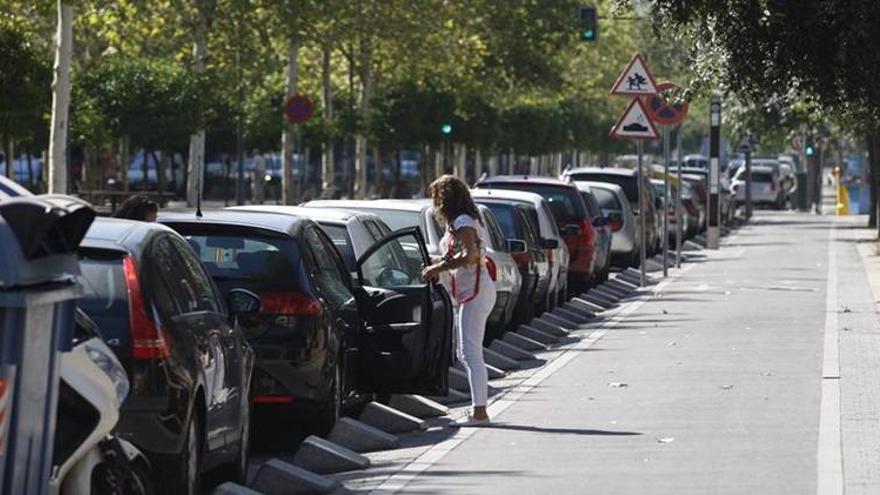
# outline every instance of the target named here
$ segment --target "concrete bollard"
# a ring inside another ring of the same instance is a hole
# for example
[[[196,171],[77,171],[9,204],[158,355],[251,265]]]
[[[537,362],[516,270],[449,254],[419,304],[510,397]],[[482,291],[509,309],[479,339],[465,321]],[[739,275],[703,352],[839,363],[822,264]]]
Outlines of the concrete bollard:
[[[537,328],[552,334],[558,337],[566,337],[570,335],[570,332],[579,328],[579,323],[575,322],[553,313],[546,313],[537,320],[543,323],[532,325]]]
[[[394,449],[399,447],[399,439],[395,436],[387,433],[350,417],[342,417],[337,420],[327,439],[332,442],[359,453]]]
[[[520,366],[517,361],[489,348],[484,347],[483,352],[486,363],[506,371],[519,370]]]
[[[449,414],[449,409],[442,404],[418,395],[392,395],[388,405],[392,408],[413,416],[423,419],[444,416]]]
[[[589,294],[596,296],[601,297],[611,302],[617,302],[623,297],[613,291],[609,290],[606,287],[600,286],[594,288],[590,290]]]
[[[370,460],[366,457],[325,439],[313,435],[308,437],[303,441],[292,460],[293,464],[309,471],[320,474],[329,474],[347,471],[367,469],[370,465]]]
[[[579,305],[574,301],[570,301],[559,307],[565,310],[580,315],[585,318],[586,318],[588,323],[592,323],[596,318],[596,311],[601,311],[603,308],[594,309],[590,309],[585,305]]]
[[[569,305],[574,306],[582,310],[591,312],[595,317],[595,314],[605,311],[606,308],[603,306],[586,300],[580,297],[575,297],[565,304]]]
[[[550,334],[528,325],[520,325],[515,332],[521,336],[526,337],[542,344],[549,345],[557,342],[558,338]]]
[[[449,376],[448,378],[450,387],[464,392],[468,392],[470,391],[468,378],[466,373],[463,371],[454,367],[450,367],[448,372]]]
[[[624,279],[619,278],[610,279],[607,284],[611,286],[620,288],[620,289],[628,291],[629,293],[633,292],[639,288],[638,284]]]
[[[427,429],[427,424],[425,421],[413,416],[376,402],[372,402],[366,405],[358,419],[362,422],[380,430],[389,433],[396,434]]]
[[[447,405],[459,404],[465,402],[470,402],[470,394],[459,391],[453,388],[449,388],[447,395],[443,396],[428,396],[427,398],[434,401]]]
[[[484,356],[484,361],[487,372],[488,377],[490,380],[501,379],[505,377],[507,372],[494,366],[485,361],[485,354]],[[459,361],[454,364],[455,368],[465,373],[467,373],[464,363]]]
[[[563,305],[564,306],[559,306],[552,311],[551,314],[556,315],[566,320],[574,322],[579,325],[590,323],[592,319],[592,315],[585,312],[580,312]]]
[[[252,489],[233,482],[226,482],[216,487],[212,493],[214,495],[274,495],[272,494],[263,492],[259,492]],[[303,493],[315,493],[313,492],[300,492]],[[285,492],[288,493],[295,493],[293,492]]]
[[[538,360],[537,356],[523,349],[502,340],[496,339],[490,343],[490,349],[511,359],[519,361],[523,361]]]
[[[682,251],[700,251],[704,249],[703,246],[700,245],[690,240],[683,242],[682,249]]]
[[[598,305],[604,309],[608,309],[613,307],[617,304],[615,302],[603,297],[599,294],[595,294],[591,292],[592,293],[582,294],[580,298],[588,302]]]
[[[529,326],[554,337],[557,341],[561,338],[566,337],[570,335],[569,327],[555,322],[559,318],[548,314],[546,314],[538,318],[537,318],[528,323]],[[577,325],[572,326],[576,329]]]
[[[519,334],[511,332],[507,332],[502,339],[502,341],[526,351],[544,351],[549,350],[549,346]]]
[[[340,483],[332,479],[325,477],[278,459],[270,459],[259,467],[251,484],[254,489],[266,495],[302,495],[326,493],[332,493],[340,487]]]

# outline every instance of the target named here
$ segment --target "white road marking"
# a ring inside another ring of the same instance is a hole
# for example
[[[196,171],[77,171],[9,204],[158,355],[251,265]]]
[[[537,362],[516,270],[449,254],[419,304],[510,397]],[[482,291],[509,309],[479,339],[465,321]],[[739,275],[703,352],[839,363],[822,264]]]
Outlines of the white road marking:
[[[491,417],[496,417],[533,389],[562,368],[573,359],[584,354],[580,352],[591,347],[612,329],[624,321],[625,317],[634,312],[651,299],[649,296],[624,304],[620,310],[594,330],[587,336],[566,350],[543,368],[489,405],[488,412]],[[401,493],[408,484],[479,430],[479,428],[462,428],[451,437],[439,443],[402,468],[369,493],[383,495]],[[651,292],[659,293],[677,278],[698,265],[689,264],[656,285]]]
[[[844,494],[841,436],[840,397],[839,336],[839,313],[836,232],[836,224],[832,224],[829,234],[827,290],[826,297],[826,315],[823,350],[821,398],[817,452],[817,494],[822,495],[840,495]]]

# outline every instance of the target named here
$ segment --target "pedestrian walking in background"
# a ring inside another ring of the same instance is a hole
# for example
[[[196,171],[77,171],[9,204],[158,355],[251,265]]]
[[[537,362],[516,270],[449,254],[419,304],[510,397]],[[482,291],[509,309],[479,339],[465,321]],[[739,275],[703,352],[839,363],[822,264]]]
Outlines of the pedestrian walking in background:
[[[476,206],[465,183],[455,176],[444,175],[430,184],[429,189],[432,196],[435,214],[446,227],[446,233],[440,243],[441,250],[446,253],[439,262],[425,268],[421,274],[424,280],[437,280],[442,272],[449,271],[450,292],[458,302],[458,341],[457,352],[467,371],[472,398],[473,411],[466,417],[456,422],[456,426],[479,426],[491,423],[486,408],[488,397],[488,379],[482,348],[487,319],[496,301],[495,286],[485,263],[485,249],[489,238]]]
[[[120,205],[119,210],[114,213],[112,217],[151,222],[155,222],[158,214],[158,205],[147,197],[142,195],[136,195],[127,199]]]
[[[255,204],[263,204],[264,200],[265,174],[265,160],[259,149],[253,149],[253,158],[252,179],[251,183],[252,191],[252,202]]]

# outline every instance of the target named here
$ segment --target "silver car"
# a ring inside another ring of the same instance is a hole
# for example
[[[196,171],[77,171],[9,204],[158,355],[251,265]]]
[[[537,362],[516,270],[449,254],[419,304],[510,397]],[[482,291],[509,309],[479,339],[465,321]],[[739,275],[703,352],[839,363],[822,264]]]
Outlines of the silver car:
[[[304,208],[329,208],[367,212],[377,215],[393,230],[415,226],[419,226],[424,234],[427,247],[432,258],[443,256],[439,246],[445,232],[433,214],[432,200],[424,199],[412,200],[318,200],[305,203]],[[491,258],[497,268],[497,278],[495,282],[497,298],[495,307],[490,315],[488,323],[492,334],[496,334],[506,328],[512,319],[522,282],[518,266],[507,250],[506,242],[496,219],[487,208],[478,206],[493,245],[487,247],[487,256]]]
[[[593,193],[603,213],[608,219],[608,224],[612,232],[612,240],[611,249],[613,265],[622,268],[639,266],[640,260],[639,250],[640,240],[638,225],[630,203],[622,187],[618,185],[605,182],[581,181],[576,181],[575,184],[588,186]]]
[[[765,166],[753,166],[751,168],[751,197],[753,204],[760,205],[769,205],[780,210],[784,205],[785,195],[782,190],[780,178],[777,172],[773,168]],[[738,206],[744,204],[746,199],[746,169],[744,165],[737,172],[732,181],[732,188],[735,194],[735,200]]]

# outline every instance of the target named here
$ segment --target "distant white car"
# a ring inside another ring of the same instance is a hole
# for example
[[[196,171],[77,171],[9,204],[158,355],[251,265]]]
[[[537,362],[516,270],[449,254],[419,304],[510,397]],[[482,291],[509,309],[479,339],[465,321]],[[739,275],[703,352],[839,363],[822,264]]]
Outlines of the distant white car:
[[[539,228],[539,234],[542,239],[556,240],[556,248],[547,249],[548,257],[551,261],[552,270],[550,287],[556,289],[551,296],[553,300],[546,306],[549,310],[567,300],[568,281],[569,252],[564,239],[561,235],[548,203],[541,195],[535,193],[523,191],[499,189],[474,189],[470,192],[474,198],[492,198],[529,204],[533,205],[538,218],[534,218]]]
[[[589,187],[594,194],[603,214],[609,220],[608,224],[612,232],[611,252],[613,265],[624,268],[632,266],[637,267],[640,262],[639,250],[640,240],[636,217],[622,187],[616,184],[606,182],[584,181],[574,181],[578,188],[582,185]]]
[[[443,255],[439,246],[444,233],[443,227],[438,223],[434,215],[432,201],[425,199],[412,200],[318,200],[309,202],[302,206],[304,210],[334,209],[372,213],[379,217],[393,230],[415,226],[419,226],[424,234],[429,253],[435,259]],[[493,244],[487,247],[487,254],[497,266],[497,278],[495,282],[497,297],[495,307],[490,315],[488,325],[493,332],[497,333],[505,329],[511,321],[515,305],[518,299],[522,281],[518,266],[507,250],[505,240],[494,216],[486,207],[479,207],[482,218]]]
[[[770,167],[751,165],[751,197],[753,204],[759,204],[768,205],[780,209],[784,206],[785,196],[780,183],[780,178],[776,169]],[[738,206],[744,204],[746,199],[746,166],[741,166],[732,180],[732,189],[735,195],[735,200]]]

